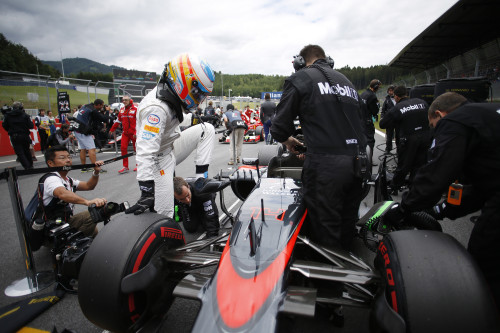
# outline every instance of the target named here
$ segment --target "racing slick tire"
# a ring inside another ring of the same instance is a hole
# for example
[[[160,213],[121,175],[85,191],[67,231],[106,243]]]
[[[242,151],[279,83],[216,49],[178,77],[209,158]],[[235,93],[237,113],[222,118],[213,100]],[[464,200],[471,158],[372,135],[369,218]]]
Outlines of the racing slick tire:
[[[263,142],[265,137],[264,135],[264,131],[263,126],[258,126],[255,131],[255,135],[259,135],[259,141],[262,142]]]
[[[261,166],[267,166],[272,158],[276,156],[280,156],[282,154],[283,150],[281,144],[277,144],[279,145],[266,145],[260,148],[258,152],[258,158],[260,167]]]
[[[140,215],[124,214],[116,217],[101,230],[94,240],[83,262],[79,277],[79,289],[78,296],[81,309],[85,316],[97,326],[113,332],[124,332],[129,330],[132,325],[140,326],[149,319],[151,313],[150,308],[166,313],[173,300],[171,293],[178,281],[161,276],[160,283],[156,282],[154,293],[147,293],[142,290],[126,294],[122,292],[122,279],[126,276],[139,270],[145,266],[154,258],[158,259],[160,253],[165,249],[175,248],[186,244],[179,224],[171,219],[155,213],[144,213]]]
[[[395,316],[403,319],[405,328],[403,332],[419,333],[430,332],[500,332],[500,326],[495,304],[480,270],[466,249],[455,238],[437,231],[413,230],[403,230],[390,233],[380,242],[375,260],[375,266],[385,281],[385,292],[381,296],[397,314]],[[401,331],[401,325],[398,330],[388,326],[387,311],[383,313],[374,308],[371,320],[379,325],[379,332]]]

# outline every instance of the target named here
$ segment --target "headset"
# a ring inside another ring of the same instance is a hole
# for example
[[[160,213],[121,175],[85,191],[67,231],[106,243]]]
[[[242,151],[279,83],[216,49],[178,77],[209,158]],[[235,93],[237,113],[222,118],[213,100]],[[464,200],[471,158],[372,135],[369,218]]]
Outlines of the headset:
[[[369,86],[375,91],[377,91],[382,83],[380,80],[377,80],[376,84],[372,86]]]
[[[302,56],[298,55],[297,55],[293,57],[293,66],[296,72],[305,67],[306,66],[306,62],[304,58]],[[334,66],[334,60],[328,54],[325,59],[332,69]]]

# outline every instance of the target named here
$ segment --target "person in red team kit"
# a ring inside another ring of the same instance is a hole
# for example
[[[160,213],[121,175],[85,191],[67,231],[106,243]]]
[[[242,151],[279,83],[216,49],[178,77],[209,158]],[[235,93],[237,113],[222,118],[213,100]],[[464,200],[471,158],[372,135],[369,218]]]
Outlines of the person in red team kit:
[[[131,140],[135,151],[136,137],[136,121],[137,107],[135,106],[131,97],[126,95],[122,99],[124,106],[121,108],[117,119],[111,128],[109,132],[114,132],[121,123],[123,129],[122,133],[121,142],[121,152],[122,156],[128,154],[127,148]],[[123,168],[117,172],[122,174],[129,171],[128,164],[128,158],[123,158]],[[137,167],[133,170],[137,172]]]

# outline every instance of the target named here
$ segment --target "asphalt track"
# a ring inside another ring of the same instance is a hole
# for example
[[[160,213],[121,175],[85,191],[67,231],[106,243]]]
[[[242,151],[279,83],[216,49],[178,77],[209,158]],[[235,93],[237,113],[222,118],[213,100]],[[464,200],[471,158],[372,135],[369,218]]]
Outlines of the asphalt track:
[[[7,297],[3,291],[13,282],[26,276],[16,227],[14,222],[12,205],[6,181],[2,180],[0,184],[0,213],[1,217],[0,248],[0,308],[17,301],[48,292],[52,287],[31,295],[19,297]],[[64,298],[27,324],[27,327],[44,331],[51,331],[55,327],[60,332],[64,329],[70,329],[80,333],[103,332],[103,329],[97,327],[87,320],[81,312],[76,295],[67,293]],[[95,191],[79,193],[86,198],[103,197],[115,202],[129,201],[132,205],[137,200],[139,193],[134,171],[120,176],[117,172],[123,165],[120,161],[105,166],[108,172],[100,177],[99,183]],[[323,331],[348,332],[367,332],[369,311],[365,309],[353,309],[345,308],[345,327],[337,328],[327,321],[311,319],[296,320],[289,332]],[[162,330],[166,332],[189,332],[193,324],[199,309],[199,303],[191,300],[177,299],[169,311],[168,316]],[[452,235],[466,247],[472,224],[468,216],[454,221],[446,220],[442,222],[444,231]],[[213,176],[221,170],[228,170],[229,146],[216,142],[212,162],[209,169],[209,175]],[[28,203],[35,190],[36,183],[40,175],[28,175],[19,178],[19,186],[24,206]],[[34,253],[37,272],[50,271],[52,267],[49,251],[46,247]],[[193,154],[176,168],[176,174],[185,177],[194,175]],[[226,205],[234,212],[238,209],[241,203],[234,195],[229,187],[225,191]],[[265,144],[261,142],[257,144],[244,144],[242,156],[247,157],[257,157],[258,150]],[[355,252],[369,263],[373,261],[373,255],[359,242]],[[0,169],[19,165],[12,156],[0,157]],[[366,211],[373,203],[372,190],[361,204],[360,211]],[[74,178],[85,180],[91,175],[75,170],[69,173]],[[98,159],[105,160],[116,156],[114,150],[98,154]],[[186,234],[186,240],[190,241],[203,235],[201,231],[194,234]],[[46,166],[39,152],[37,161],[34,168]],[[377,146],[385,141],[379,132],[376,136]],[[376,149],[374,155],[376,164],[381,151]],[[76,155],[72,163],[79,164],[79,159]],[[132,157],[129,162],[132,167],[136,157]],[[76,212],[86,209],[86,207],[78,206]],[[372,169],[376,172],[377,166]]]

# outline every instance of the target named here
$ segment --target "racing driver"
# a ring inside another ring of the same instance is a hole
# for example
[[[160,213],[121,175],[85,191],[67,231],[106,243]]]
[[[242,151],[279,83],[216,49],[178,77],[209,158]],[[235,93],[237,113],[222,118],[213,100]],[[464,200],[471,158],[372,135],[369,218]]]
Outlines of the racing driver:
[[[208,169],[213,149],[215,132],[214,128],[211,124],[203,123],[192,126],[181,132],[179,126],[188,110],[195,108],[210,94],[213,88],[214,74],[208,63],[192,54],[181,54],[167,63],[157,86],[139,103],[137,115],[137,139],[136,143],[138,170],[137,177],[141,192],[141,196],[137,203],[126,211],[126,213],[142,214],[148,208],[168,217],[174,218],[173,174],[176,164],[180,163],[195,150],[196,177],[208,177]]]

